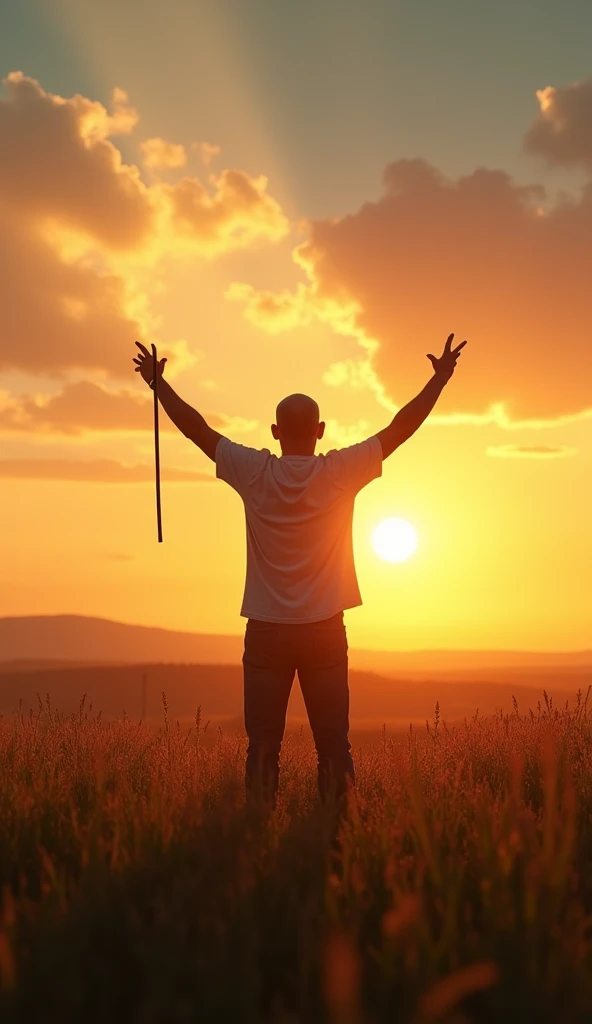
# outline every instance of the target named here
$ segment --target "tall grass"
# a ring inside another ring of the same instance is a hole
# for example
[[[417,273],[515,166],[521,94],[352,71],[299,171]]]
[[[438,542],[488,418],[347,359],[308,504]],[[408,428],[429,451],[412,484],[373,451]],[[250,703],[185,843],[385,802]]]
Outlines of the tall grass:
[[[165,697],[163,725],[157,732],[127,718],[106,724],[82,702],[76,715],[62,716],[46,701],[36,713],[0,720],[0,1009],[2,1021],[85,1022],[332,1022],[336,1024],[447,1021],[565,1022],[592,1021],[592,723],[581,693],[575,707],[555,708],[547,694],[535,710],[472,720],[451,729],[442,722],[438,705],[432,724],[397,743],[384,735],[355,751],[357,779],[335,849],[332,816],[317,803],[314,749],[305,737],[287,739],[282,754],[281,799],[271,816],[245,807],[243,792],[244,739],[218,732],[214,744],[204,744],[200,713],[189,733],[169,721]]]

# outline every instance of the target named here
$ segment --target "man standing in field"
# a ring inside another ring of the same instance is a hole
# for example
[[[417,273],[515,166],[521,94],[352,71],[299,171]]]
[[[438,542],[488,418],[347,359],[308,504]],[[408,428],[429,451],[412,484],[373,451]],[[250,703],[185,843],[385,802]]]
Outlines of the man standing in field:
[[[281,456],[234,443],[210,427],[200,414],[181,399],[163,377],[165,357],[158,362],[158,399],[174,424],[216,464],[216,475],[236,490],[244,502],[247,533],[247,574],[241,615],[247,619],[243,658],[245,728],[249,739],[246,766],[247,796],[264,796],[275,803],[279,776],[279,759],[290,692],[297,671],[317,751],[319,792],[324,799],[332,790],[339,800],[355,777],[349,737],[348,647],[343,612],[362,603],[354,566],[352,532],[354,500],[360,489],[382,474],[382,462],[418,429],[427,417],[454,371],[464,341],[452,350],[453,333],[449,336],[440,359],[428,354],[435,373],[422,391],[395,415],[389,426],[359,444],[315,456],[315,446],[325,432],[315,400],[298,393],[281,400],[271,432],[281,447]],[[134,361],[145,382],[153,386],[153,361],[146,347],[136,342],[140,350]]]

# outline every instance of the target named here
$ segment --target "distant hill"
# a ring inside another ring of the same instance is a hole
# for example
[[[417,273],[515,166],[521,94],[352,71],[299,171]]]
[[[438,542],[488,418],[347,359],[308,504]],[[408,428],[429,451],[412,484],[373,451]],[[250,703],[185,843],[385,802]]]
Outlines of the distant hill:
[[[109,664],[169,662],[184,663],[219,664],[240,662],[243,646],[241,636],[190,633],[124,623],[101,618],[75,615],[0,617],[0,661],[42,659],[74,660],[79,662]]]
[[[19,665],[32,667],[35,660],[92,664],[163,663],[213,665],[240,665],[243,648],[243,636],[191,633],[119,622],[101,618],[76,615],[0,617],[0,663],[14,662],[15,670]],[[444,679],[468,677],[494,681],[511,669],[515,674],[536,672],[557,677],[557,672],[578,673],[584,678],[592,671],[592,649],[576,652],[554,652],[462,650],[377,651],[350,649],[350,664],[352,668],[388,675],[404,675],[410,678],[438,677]]]
[[[39,698],[45,707],[48,693],[51,706],[67,713],[77,710],[84,693],[95,712],[101,711],[106,718],[120,716],[124,711],[132,719],[139,719],[144,708],[147,718],[163,721],[162,692],[166,692],[170,722],[193,720],[197,706],[202,707],[202,721],[232,721],[242,729],[243,718],[242,670],[239,665],[194,665],[150,664],[13,670],[5,663],[0,669],[0,713],[6,715],[18,710],[21,701],[24,713],[39,708]],[[442,719],[450,722],[473,716],[477,709],[482,716],[500,709],[512,713],[512,697],[516,695],[520,711],[526,713],[529,707],[536,711],[538,701],[543,702],[543,687],[534,680],[531,686],[522,683],[452,682],[387,678],[373,673],[351,670],[350,677],[352,727],[380,728],[384,722],[398,729],[407,729],[411,721],[424,727],[426,718],[433,721],[435,703],[439,701]],[[574,678],[570,687],[546,686],[556,704],[573,703],[579,683]],[[288,713],[292,720],[306,721],[306,714],[299,687],[295,681]]]

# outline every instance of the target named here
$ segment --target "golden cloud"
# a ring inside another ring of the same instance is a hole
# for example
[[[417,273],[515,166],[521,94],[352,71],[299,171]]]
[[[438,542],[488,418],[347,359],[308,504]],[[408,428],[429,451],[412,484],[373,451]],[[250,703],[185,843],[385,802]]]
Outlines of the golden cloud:
[[[18,219],[36,227],[50,218],[65,227],[88,235],[98,242],[117,249],[139,246],[147,239],[154,222],[154,211],[147,188],[141,181],[139,169],[123,163],[120,152],[107,137],[135,126],[133,117],[122,118],[121,91],[114,92],[114,112],[111,116],[103,105],[77,95],[68,100],[46,92],[37,81],[15,71],[4,79],[9,99],[0,101],[0,146],[3,158],[0,164],[0,207],[9,206]]]
[[[85,261],[65,262],[31,224],[0,207],[0,260],[3,270],[0,280],[0,303],[2,310],[2,329],[0,333],[0,372],[15,369],[30,373],[63,377],[72,372],[102,371],[114,376],[129,375],[130,356],[136,338],[145,338],[147,333],[141,318],[132,312],[130,290],[122,276],[98,269]]]
[[[221,146],[205,142],[197,142],[192,144],[192,148],[196,150],[201,161],[206,166],[210,166],[213,158],[221,154]]]
[[[133,266],[151,266],[161,257],[210,257],[263,240],[276,241],[290,229],[278,203],[267,192],[267,178],[232,169],[210,177],[206,186],[198,178],[186,177],[175,183],[144,184],[139,167],[125,163],[111,137],[134,130],[139,118],[122,89],[113,90],[111,113],[103,105],[79,95],[66,98],[45,91],[37,81],[14,71],[4,81],[7,97],[0,100],[0,262],[3,268],[0,285],[3,328],[0,334],[0,371],[16,370],[59,377],[91,371],[117,379],[129,377],[129,360],[135,338],[155,342],[157,325],[151,315],[148,293],[140,288]],[[159,139],[147,140],[149,161],[179,165],[180,149]],[[193,360],[184,340],[161,345],[161,354],[174,355],[176,368]]]
[[[188,240],[192,249],[197,249],[202,255],[209,256],[244,247],[261,238],[277,242],[289,232],[289,224],[277,202],[267,194],[267,178],[263,175],[253,179],[240,170],[226,169],[219,175],[209,175],[209,182],[214,187],[213,195],[198,178],[184,178],[173,186],[162,184],[156,186],[167,199],[172,232],[180,244],[182,239]]]
[[[67,385],[61,392],[51,395],[22,394],[17,398],[6,396],[0,404],[0,430],[30,433],[49,433],[77,435],[87,431],[125,431],[152,430],[152,395],[145,395],[128,388],[110,390],[94,382],[83,380]],[[159,421],[160,429],[167,431],[175,429],[167,416],[163,415]]]
[[[316,316],[341,333],[355,337],[363,350],[357,371],[345,362],[329,371],[331,384],[365,378],[384,405],[400,406],[419,391],[432,372],[426,353],[441,354],[448,333],[455,332],[456,342],[469,339],[454,376],[438,402],[437,412],[451,421],[506,420],[511,428],[525,421],[544,425],[569,417],[582,418],[592,414],[589,382],[592,376],[592,352],[589,342],[589,266],[592,261],[592,182],[578,200],[564,197],[540,214],[546,198],[542,185],[521,186],[502,171],[480,169],[452,181],[424,160],[400,160],[386,167],[383,196],[345,217],[313,221],[308,226],[309,238],[294,251],[295,262],[306,271],[310,284],[277,296],[237,283],[230,288],[229,297],[244,302],[246,316],[270,332],[285,330]]]
[[[324,437],[325,443],[329,442],[329,446],[346,447],[361,442],[370,436],[373,432],[371,425],[365,420],[361,418],[354,423],[350,424],[343,424],[337,420],[333,419],[326,420],[326,428]]]
[[[522,445],[506,444],[508,445],[491,446],[486,449],[486,454],[489,456],[507,458],[520,458],[553,459],[572,456],[577,454],[577,449],[563,445],[564,446],[536,445],[530,446],[526,445]]]
[[[187,160],[187,154],[184,146],[167,141],[159,137],[154,137],[140,143],[140,147],[143,157],[143,162],[145,167],[152,170],[165,169],[178,169],[186,166]]]
[[[78,460],[43,458],[0,459],[0,477],[8,478],[111,483],[134,483],[154,481],[154,465],[148,464],[127,465],[111,459]],[[161,467],[161,479],[170,482],[214,482],[216,476],[189,470]]]
[[[275,294],[268,291],[258,291],[249,284],[235,282],[225,291],[225,296],[229,301],[241,303],[244,308],[245,317],[253,324],[271,334],[279,333],[310,324],[319,313],[309,289],[302,285],[293,293],[288,290]]]
[[[0,433],[20,432],[24,433],[78,435],[89,432],[115,431],[120,432],[153,431],[153,392],[143,394],[131,388],[109,389],[92,381],[82,380],[67,385],[61,392],[54,394],[23,394],[17,397],[0,393]],[[228,416],[220,412],[207,411],[202,414],[214,429],[236,433],[248,432],[257,426],[257,421]],[[177,430],[164,411],[159,418],[160,431],[173,432]]]
[[[592,78],[582,82],[576,82],[564,87],[547,87],[536,92],[540,111],[525,137],[525,147],[528,152],[541,155],[554,164],[574,165],[581,164],[592,170]]]

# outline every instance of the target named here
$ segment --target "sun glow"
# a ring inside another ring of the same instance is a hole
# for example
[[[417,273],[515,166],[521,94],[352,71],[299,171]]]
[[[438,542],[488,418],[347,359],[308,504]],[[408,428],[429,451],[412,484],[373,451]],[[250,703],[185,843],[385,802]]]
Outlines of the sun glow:
[[[374,550],[382,559],[392,562],[401,562],[410,557],[415,551],[418,545],[418,538],[415,528],[406,520],[399,518],[388,518],[379,523],[372,534],[372,545]]]

